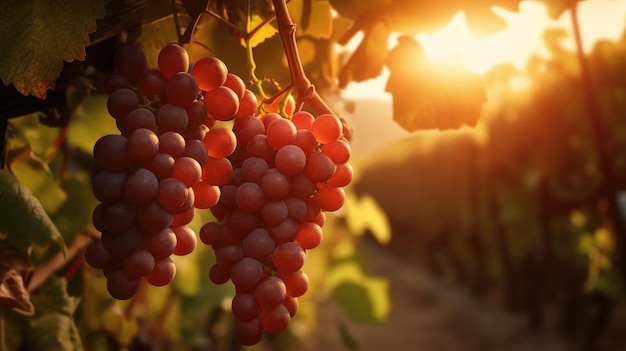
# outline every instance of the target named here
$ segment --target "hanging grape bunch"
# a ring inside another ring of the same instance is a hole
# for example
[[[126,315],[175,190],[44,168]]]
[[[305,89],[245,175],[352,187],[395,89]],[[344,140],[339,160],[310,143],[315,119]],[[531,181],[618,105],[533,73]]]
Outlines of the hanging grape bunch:
[[[174,277],[176,268],[170,255],[186,255],[193,251],[197,243],[197,235],[186,225],[193,219],[196,209],[209,209],[218,221],[205,223],[198,234],[202,242],[213,247],[217,263],[210,269],[210,280],[217,284],[233,281],[236,291],[231,308],[236,319],[236,333],[242,344],[251,345],[259,343],[265,330],[276,333],[284,330],[298,308],[297,298],[308,290],[308,277],[302,270],[307,251],[320,245],[326,212],[342,208],[345,198],[343,188],[351,182],[350,147],[343,137],[343,124],[332,114],[315,115],[299,110],[286,118],[276,113],[258,113],[257,99],[238,76],[228,72],[224,63],[215,57],[206,57],[197,61],[190,70],[188,54],[180,45],[170,44],[162,49],[158,57],[158,69],[148,69],[144,53],[135,46],[122,46],[115,55],[116,72],[107,78],[104,86],[109,94],[107,107],[121,134],[102,136],[93,147],[97,169],[92,181],[94,194],[100,203],[93,212],[94,226],[102,233],[101,240],[94,240],[86,250],[86,260],[91,266],[104,270],[110,295],[118,299],[129,299],[135,295],[142,279],[155,286],[167,285]],[[230,121],[232,128],[214,127],[217,120]]]

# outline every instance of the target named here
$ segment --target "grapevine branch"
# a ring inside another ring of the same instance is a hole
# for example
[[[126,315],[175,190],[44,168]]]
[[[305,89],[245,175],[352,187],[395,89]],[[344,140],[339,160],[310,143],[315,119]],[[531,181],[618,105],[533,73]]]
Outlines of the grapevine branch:
[[[289,14],[285,0],[273,0],[278,30],[281,37],[291,76],[291,86],[296,90],[296,109],[300,109],[305,102],[318,114],[335,114],[332,110],[324,101],[315,89],[314,85],[309,80],[304,71],[297,47],[295,33],[296,27]],[[345,120],[340,117],[344,127],[344,136],[349,140],[351,139],[352,131]]]

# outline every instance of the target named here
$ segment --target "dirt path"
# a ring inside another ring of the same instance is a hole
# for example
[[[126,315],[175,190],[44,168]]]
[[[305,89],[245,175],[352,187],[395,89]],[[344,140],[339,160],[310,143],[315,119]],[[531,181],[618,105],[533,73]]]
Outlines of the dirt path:
[[[367,257],[369,272],[374,275],[385,275],[390,279],[393,308],[387,323],[379,326],[361,325],[351,323],[340,308],[331,300],[322,303],[319,310],[319,323],[324,327],[306,347],[306,351],[320,350],[339,351],[348,349],[342,341],[338,331],[340,323],[345,323],[361,351],[387,350],[394,351],[573,351],[572,347],[555,338],[531,332],[525,325],[523,318],[513,316],[492,305],[478,301],[461,288],[435,279],[424,272],[397,259],[371,241],[365,240],[360,244],[360,248]]]

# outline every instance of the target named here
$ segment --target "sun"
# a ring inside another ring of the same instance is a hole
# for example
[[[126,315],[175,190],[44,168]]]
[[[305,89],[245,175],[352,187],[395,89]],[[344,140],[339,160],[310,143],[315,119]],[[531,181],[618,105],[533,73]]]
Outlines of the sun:
[[[562,28],[569,36],[563,40],[563,47],[574,50],[574,41],[570,16],[567,11],[558,19],[551,19],[543,3],[536,1],[522,1],[518,12],[512,12],[494,6],[493,11],[506,22],[506,28],[502,31],[481,37],[474,36],[469,29],[463,12],[458,12],[443,29],[431,34],[419,34],[415,36],[422,46],[428,59],[434,63],[456,56],[460,58],[465,67],[476,74],[484,74],[497,64],[508,63],[522,70],[530,56],[535,55],[546,57],[550,55],[544,45],[542,37],[545,30],[551,28]],[[603,38],[614,40],[620,39],[626,24],[626,1],[618,0],[598,0],[579,2],[579,17],[585,50],[589,51],[597,40]],[[375,79],[360,83],[350,83],[344,93],[345,98],[391,98],[383,91],[389,73],[386,69],[382,75]],[[388,41],[391,49],[396,43],[396,36],[391,36]],[[355,38],[355,44],[361,40]]]

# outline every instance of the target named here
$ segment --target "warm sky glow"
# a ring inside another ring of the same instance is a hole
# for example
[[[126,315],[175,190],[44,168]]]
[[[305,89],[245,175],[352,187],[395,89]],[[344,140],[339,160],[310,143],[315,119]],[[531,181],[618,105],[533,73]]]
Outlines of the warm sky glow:
[[[557,21],[550,19],[543,4],[532,1],[525,1],[521,3],[519,12],[511,12],[498,8],[493,10],[507,22],[507,27],[504,31],[480,38],[475,38],[467,28],[464,15],[459,12],[444,29],[432,34],[420,34],[416,36],[424,48],[429,59],[436,61],[458,54],[469,69],[478,73],[484,73],[495,64],[509,62],[520,68],[524,67],[527,59],[533,54],[548,55],[541,40],[544,29],[557,27],[565,30],[571,35],[563,44],[568,48],[574,48],[574,44],[569,13],[564,13]],[[626,21],[626,1],[620,0],[596,0],[579,3],[579,15],[585,49],[589,51],[595,41],[601,38],[618,39],[622,35]],[[388,71],[379,78],[358,84],[351,83],[345,93],[345,97],[389,97],[383,93]],[[390,39],[390,47],[395,46],[395,37]],[[360,37],[355,42],[360,42]]]

